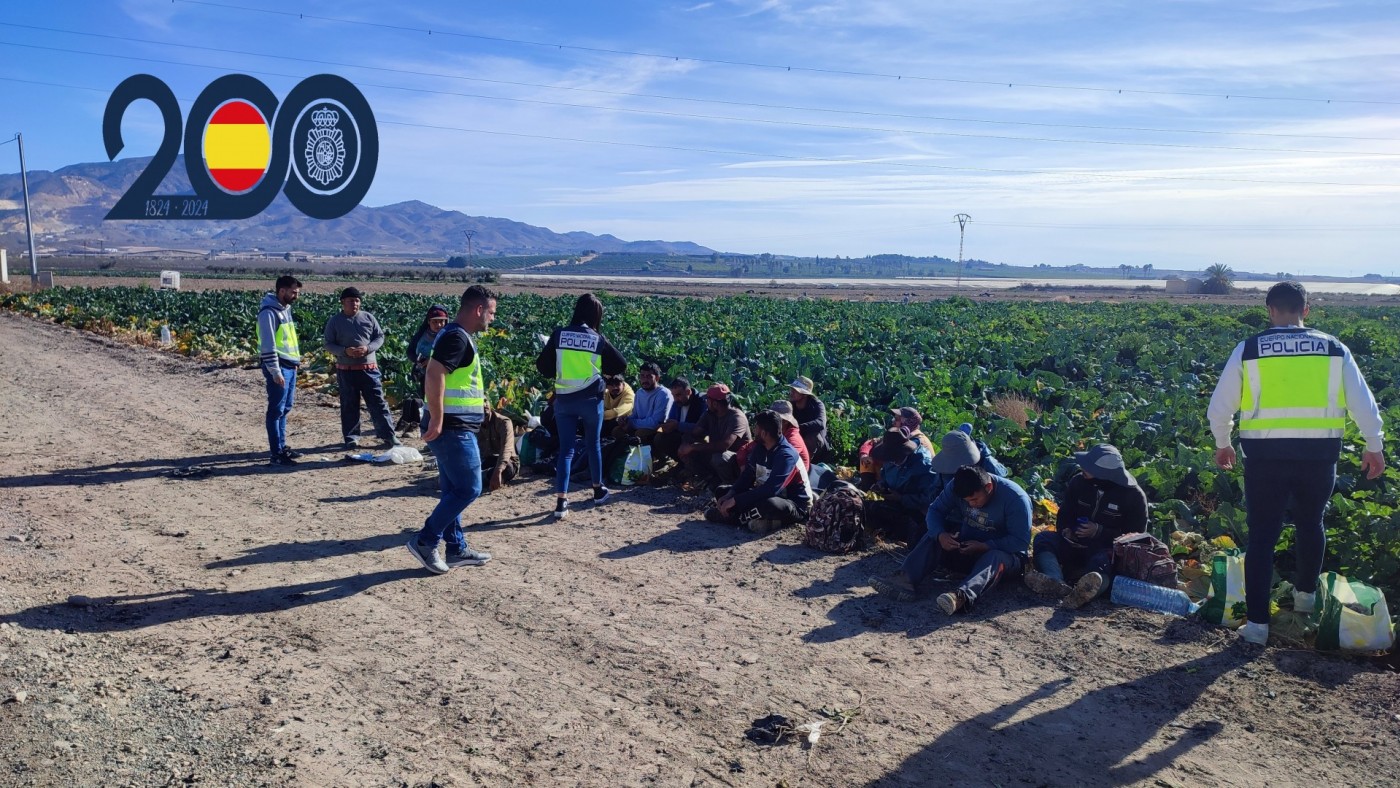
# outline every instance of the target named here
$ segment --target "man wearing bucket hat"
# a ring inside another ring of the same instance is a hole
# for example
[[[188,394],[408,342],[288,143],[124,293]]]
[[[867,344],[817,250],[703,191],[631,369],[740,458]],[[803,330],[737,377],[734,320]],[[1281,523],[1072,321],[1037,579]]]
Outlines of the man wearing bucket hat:
[[[820,462],[826,459],[831,451],[828,434],[825,404],[815,396],[812,379],[804,376],[797,376],[789,385],[789,400],[793,406],[793,414],[799,425],[799,429],[813,461]]]
[[[931,467],[932,458],[919,444],[907,426],[888,430],[872,451],[873,456],[881,465],[879,479],[872,489],[881,498],[868,500],[865,505],[866,524],[874,531],[883,534],[886,539],[914,544],[923,536],[925,515],[935,496],[940,480]]]
[[[1245,641],[1261,645],[1267,643],[1275,552],[1291,502],[1296,543],[1295,613],[1313,613],[1317,580],[1323,565],[1326,541],[1322,519],[1334,487],[1347,416],[1355,422],[1365,443],[1359,469],[1371,480],[1384,473],[1383,421],[1373,395],[1349,348],[1334,336],[1303,326],[1309,310],[1305,288],[1297,282],[1285,281],[1271,287],[1265,299],[1271,327],[1237,345],[1224,366],[1206,412],[1216,446],[1216,463],[1223,469],[1232,469],[1238,458],[1230,440],[1236,411],[1240,413],[1240,448],[1245,458],[1244,481],[1249,539],[1245,563],[1245,596],[1248,620],[1238,631]]]
[[[953,475],[959,467],[968,466],[978,467],[995,476],[1007,476],[1009,471],[992,454],[986,444],[971,437],[972,428],[971,424],[963,424],[956,430],[950,431],[943,436],[939,452],[933,456],[930,467],[938,476],[938,481],[933,494],[935,498],[951,480]]]
[[[1148,505],[1145,493],[1128,470],[1118,449],[1107,443],[1073,455],[1081,470],[1068,484],[1062,497],[1055,530],[1038,533],[1033,542],[1033,568],[1026,573],[1026,585],[1039,595],[1065,599],[1066,607],[1081,607],[1107,590],[1112,582],[1113,540],[1123,534],[1145,532],[1147,524]],[[1067,581],[1076,580],[1072,588]]]
[[[341,311],[331,316],[324,327],[324,348],[335,356],[337,385],[339,391],[342,434],[346,447],[359,446],[361,423],[361,399],[369,412],[377,434],[385,448],[399,445],[400,441],[395,433],[391,414],[384,396],[381,373],[377,363],[376,352],[385,342],[385,333],[373,314],[361,308],[363,293],[353,286],[341,291]]]

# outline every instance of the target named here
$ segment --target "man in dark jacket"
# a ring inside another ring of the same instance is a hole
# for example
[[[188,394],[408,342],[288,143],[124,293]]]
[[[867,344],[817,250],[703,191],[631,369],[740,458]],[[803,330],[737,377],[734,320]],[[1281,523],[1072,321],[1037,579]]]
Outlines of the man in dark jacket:
[[[931,468],[932,457],[922,447],[909,427],[888,430],[872,451],[873,458],[880,463],[879,478],[873,489],[881,498],[868,500],[865,504],[866,524],[871,531],[881,534],[888,540],[914,544],[925,534],[925,514],[942,486],[939,477]]]
[[[652,442],[654,463],[659,466],[666,462],[677,459],[677,452],[684,437],[692,431],[707,411],[706,399],[693,389],[688,379],[683,376],[677,376],[669,385],[673,400],[666,419],[659,428]]]
[[[1061,500],[1055,531],[1043,531],[1033,541],[1034,567],[1026,574],[1026,584],[1039,595],[1064,598],[1067,606],[1078,609],[1110,587],[1113,540],[1123,534],[1145,532],[1147,525],[1147,500],[1144,492],[1126,468],[1121,453],[1113,445],[1101,444],[1074,456],[1082,471],[1069,482]],[[1072,588],[1066,581],[1067,577],[1077,580]]]
[[[797,451],[782,435],[780,416],[772,411],[764,411],[755,416],[752,423],[755,442],[748,455],[745,465],[733,487],[718,500],[717,506],[706,513],[707,520],[747,526],[750,531],[761,534],[805,520],[809,512],[813,496],[806,470]]]
[[[794,409],[794,416],[799,424],[799,430],[807,447],[812,463],[821,462],[830,458],[831,446],[828,434],[826,411],[824,403],[815,396],[811,379],[800,375],[790,385],[789,399]]]

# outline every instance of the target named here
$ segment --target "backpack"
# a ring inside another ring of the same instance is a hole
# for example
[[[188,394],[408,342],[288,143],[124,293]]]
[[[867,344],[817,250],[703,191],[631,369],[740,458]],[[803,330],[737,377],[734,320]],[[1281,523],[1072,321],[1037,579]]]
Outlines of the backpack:
[[[1178,588],[1177,567],[1168,547],[1149,533],[1130,533],[1115,538],[1113,544],[1113,570],[1117,574],[1165,587],[1174,589]]]
[[[805,526],[804,545],[830,553],[843,554],[849,553],[858,546],[864,533],[864,502],[862,493],[849,483],[841,482],[834,485],[813,504]]]

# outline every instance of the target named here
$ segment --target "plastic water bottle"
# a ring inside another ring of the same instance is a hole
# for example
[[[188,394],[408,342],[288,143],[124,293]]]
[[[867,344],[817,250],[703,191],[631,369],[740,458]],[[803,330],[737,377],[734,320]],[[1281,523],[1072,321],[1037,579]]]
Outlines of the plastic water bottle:
[[[1141,609],[1181,616],[1194,614],[1200,606],[1191,601],[1188,595],[1183,591],[1164,587],[1128,577],[1118,576],[1113,579],[1111,595],[1112,603],[1133,606]]]
[[[167,346],[172,344],[172,336],[168,325],[162,325],[160,332],[160,340],[161,344]]]

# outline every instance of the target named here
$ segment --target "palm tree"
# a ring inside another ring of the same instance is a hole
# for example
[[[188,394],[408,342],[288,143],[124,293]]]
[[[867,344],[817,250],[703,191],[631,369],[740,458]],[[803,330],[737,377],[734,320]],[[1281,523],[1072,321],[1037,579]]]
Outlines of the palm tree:
[[[1234,274],[1233,269],[1224,264],[1215,264],[1208,267],[1205,271],[1206,278],[1205,283],[1206,292],[1217,294],[1228,294],[1232,290]]]

